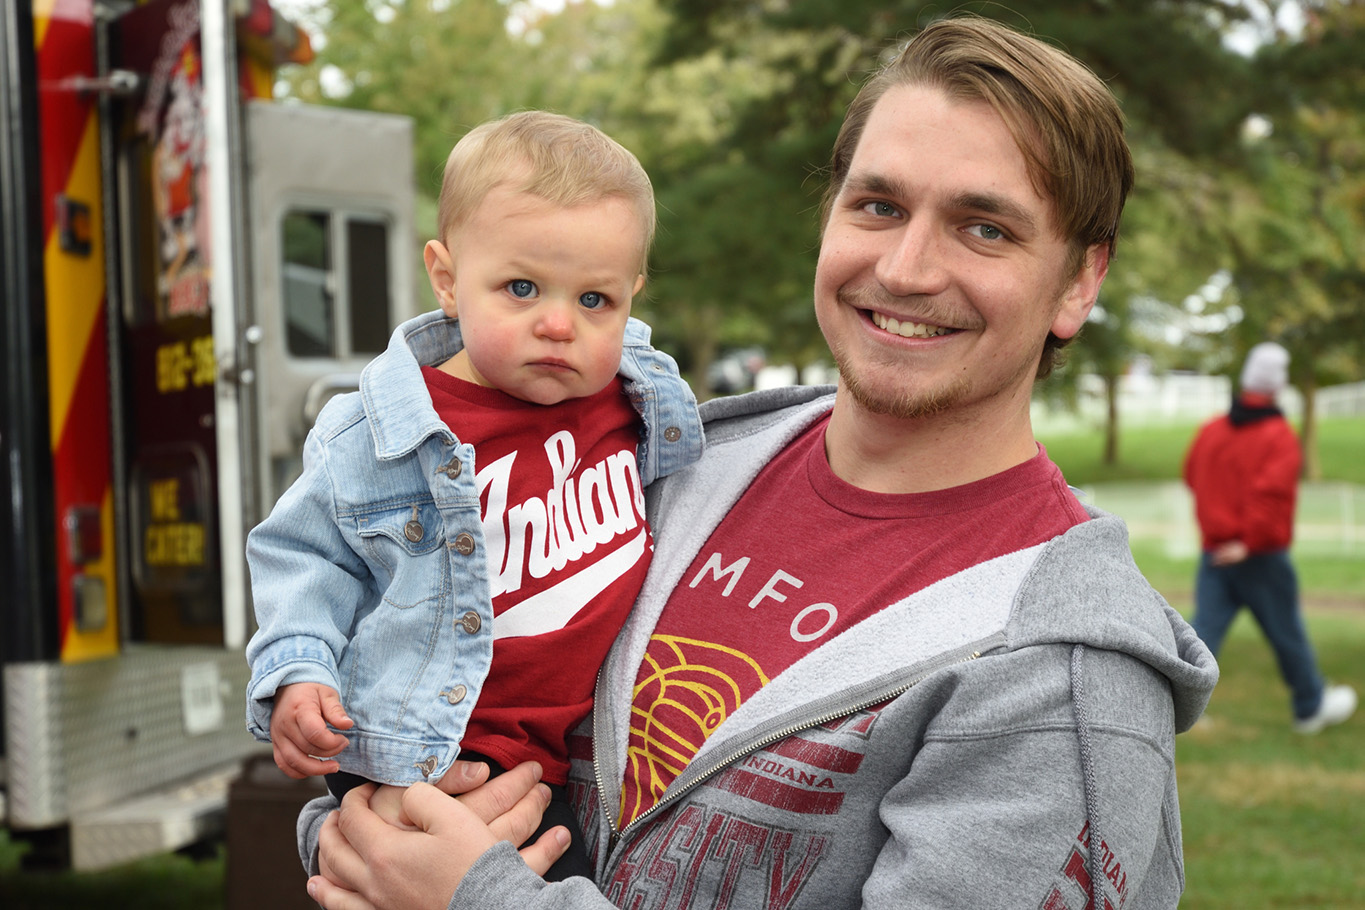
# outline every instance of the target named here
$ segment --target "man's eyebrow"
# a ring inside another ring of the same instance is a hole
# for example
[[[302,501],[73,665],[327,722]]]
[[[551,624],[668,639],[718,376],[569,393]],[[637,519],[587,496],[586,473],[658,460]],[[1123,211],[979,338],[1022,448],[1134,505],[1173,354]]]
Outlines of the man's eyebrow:
[[[1023,206],[1005,196],[989,193],[964,192],[953,197],[949,202],[954,208],[966,211],[978,211],[986,214],[993,215],[1012,222],[1021,230],[1028,233],[1036,233],[1039,229],[1037,221],[1033,214]]]
[[[845,180],[843,191],[858,194],[882,195],[898,199],[905,198],[908,194],[908,188],[902,182],[874,173],[865,173],[861,174],[852,174]]]

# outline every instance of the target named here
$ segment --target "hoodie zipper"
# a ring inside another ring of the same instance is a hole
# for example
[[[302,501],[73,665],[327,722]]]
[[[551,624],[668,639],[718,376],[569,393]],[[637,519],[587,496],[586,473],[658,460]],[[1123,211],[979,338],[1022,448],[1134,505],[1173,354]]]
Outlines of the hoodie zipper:
[[[626,834],[640,826],[655,814],[677,801],[719,770],[794,734],[823,725],[902,695],[929,675],[945,667],[965,663],[978,658],[982,652],[973,651],[963,657],[934,664],[909,682],[852,705],[782,729],[766,736],[722,760],[713,762],[687,786],[665,797],[621,830],[617,830],[615,814],[607,804],[599,762],[594,754],[593,767],[601,806],[609,825],[609,838],[607,848],[608,863],[611,854]],[[595,725],[599,718],[594,717]]]

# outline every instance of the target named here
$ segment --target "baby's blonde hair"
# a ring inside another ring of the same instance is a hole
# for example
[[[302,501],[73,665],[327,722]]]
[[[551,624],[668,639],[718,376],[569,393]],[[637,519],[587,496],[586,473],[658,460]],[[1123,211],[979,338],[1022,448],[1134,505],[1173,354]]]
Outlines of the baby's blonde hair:
[[[570,207],[614,197],[624,200],[639,212],[643,243],[641,274],[645,273],[647,257],[655,233],[656,213],[652,184],[635,155],[591,124],[546,111],[525,111],[480,124],[459,140],[447,158],[438,208],[438,226],[443,244],[464,223],[493,188],[504,185],[560,206]]]

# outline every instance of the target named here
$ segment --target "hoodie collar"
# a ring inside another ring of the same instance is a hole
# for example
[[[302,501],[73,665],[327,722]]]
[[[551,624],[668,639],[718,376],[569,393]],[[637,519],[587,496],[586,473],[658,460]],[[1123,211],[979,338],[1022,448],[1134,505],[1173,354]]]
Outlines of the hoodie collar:
[[[1229,412],[1229,419],[1233,426],[1239,427],[1282,415],[1281,409],[1277,407],[1273,397],[1249,392],[1244,392],[1235,397]]]

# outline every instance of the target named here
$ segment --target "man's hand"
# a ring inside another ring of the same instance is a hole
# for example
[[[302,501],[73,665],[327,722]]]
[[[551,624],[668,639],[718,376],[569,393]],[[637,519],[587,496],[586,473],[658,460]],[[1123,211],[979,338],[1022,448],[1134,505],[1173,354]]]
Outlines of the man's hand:
[[[329,724],[339,729],[348,729],[354,725],[342,706],[336,692],[329,687],[314,683],[297,683],[280,687],[275,694],[271,720],[271,739],[275,762],[285,774],[297,779],[340,771],[339,762],[322,760],[340,753],[347,744],[346,737],[327,728]]]
[[[328,910],[420,910],[445,908],[461,880],[480,855],[503,839],[519,845],[535,830],[549,801],[549,789],[539,783],[540,766],[527,762],[453,800],[432,785],[415,784],[405,790],[388,789],[378,800],[384,804],[396,793],[401,793],[401,810],[413,827],[403,830],[389,823],[375,811],[375,786],[367,785],[353,789],[343,800],[341,811],[330,814],[319,834],[319,862],[321,873],[308,881],[309,895]],[[569,833],[559,826],[520,850],[524,862],[542,876],[569,846]],[[487,774],[468,763],[459,763],[442,780],[442,786],[453,791],[469,786]]]
[[[1233,565],[1245,561],[1250,554],[1247,545],[1240,540],[1231,540],[1216,546],[1210,553],[1210,563],[1215,566],[1222,566]]]
[[[489,775],[489,766],[482,762],[456,761],[441,779],[433,785],[452,796],[472,792],[485,782]],[[402,804],[405,788],[393,786],[379,786],[369,801],[370,809],[391,825],[410,830],[417,830],[403,811]],[[513,807],[508,802],[505,806],[476,810],[482,819],[495,818]],[[476,801],[496,798],[492,793],[481,797],[472,793],[470,798]]]

